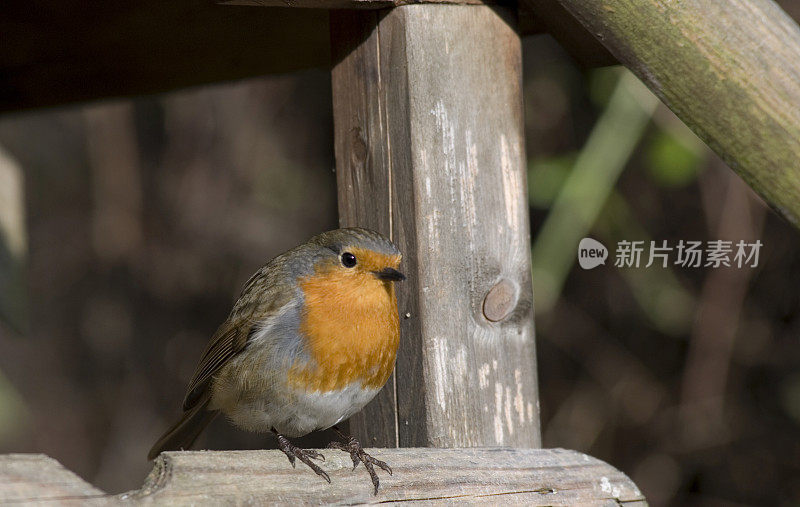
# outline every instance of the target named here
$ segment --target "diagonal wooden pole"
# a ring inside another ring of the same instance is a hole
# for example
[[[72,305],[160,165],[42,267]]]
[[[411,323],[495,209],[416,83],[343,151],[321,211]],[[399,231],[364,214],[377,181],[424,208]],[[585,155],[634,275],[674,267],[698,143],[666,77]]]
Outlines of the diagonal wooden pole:
[[[546,17],[554,10],[565,9],[603,43],[616,58],[630,69],[773,208],[796,227],[800,227],[800,27],[772,0],[688,0],[677,2],[654,0],[521,0],[538,16]]]

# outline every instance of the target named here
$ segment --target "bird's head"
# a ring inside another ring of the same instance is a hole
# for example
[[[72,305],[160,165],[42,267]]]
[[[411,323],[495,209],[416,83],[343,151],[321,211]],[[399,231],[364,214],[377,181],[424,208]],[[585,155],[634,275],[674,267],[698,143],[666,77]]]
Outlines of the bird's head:
[[[317,262],[315,268],[315,276],[323,276],[331,280],[339,280],[345,283],[362,283],[370,285],[376,282],[384,284],[405,280],[405,276],[398,270],[402,257],[400,251],[388,238],[377,232],[359,228],[344,228],[326,232],[313,238],[309,242],[322,247],[326,253]]]

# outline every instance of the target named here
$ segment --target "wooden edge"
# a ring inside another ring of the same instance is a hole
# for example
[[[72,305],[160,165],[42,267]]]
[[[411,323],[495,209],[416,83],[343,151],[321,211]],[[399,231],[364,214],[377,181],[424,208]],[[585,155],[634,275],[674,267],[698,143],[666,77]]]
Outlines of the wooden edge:
[[[75,8],[78,3],[49,0],[38,10],[10,11],[0,22],[4,45],[0,45],[0,113],[108,98],[158,93],[200,85],[329,66],[327,14],[323,8],[379,9],[417,2],[413,0],[264,0],[241,0],[198,2],[191,0],[120,2],[109,4],[99,11]],[[573,22],[563,16],[563,9],[535,9],[531,0],[521,0],[518,5],[519,27],[521,35],[539,34],[549,30],[583,67],[594,67],[616,62],[588,30],[572,30]],[[800,20],[800,0],[779,0],[780,4],[793,19]],[[245,5],[304,7],[312,9],[268,8],[255,12],[249,9],[219,8],[223,5]],[[480,0],[420,0],[429,3],[483,4]],[[501,3],[506,0],[486,0],[486,3]],[[553,5],[553,0],[540,0]]]
[[[313,68],[326,68],[329,64],[328,12],[324,10],[304,9],[225,7],[209,2],[192,0],[113,2],[98,10],[80,8],[74,0],[63,1],[45,0],[40,9],[13,10],[0,18],[0,32],[4,35],[0,48],[0,113],[108,98],[166,92],[182,88]]]
[[[65,468],[57,460],[41,454],[8,454],[0,456],[0,504],[44,502],[66,502],[108,498],[105,493],[86,482],[78,476]]]
[[[518,6],[522,35],[530,35],[540,32],[547,32],[559,43],[581,68],[595,68],[620,64],[617,58],[588,30],[576,19],[556,0],[538,0],[536,9],[528,2],[520,2]]]
[[[53,459],[40,454],[20,454],[0,455],[0,504],[44,502],[60,504],[103,505],[126,503],[153,503],[170,505],[277,502],[284,503],[381,503],[401,501],[494,502],[534,505],[614,504],[646,505],[644,496],[627,476],[604,462],[576,451],[556,449],[464,448],[458,449],[403,448],[399,449],[368,449],[369,454],[388,463],[393,469],[392,476],[379,469],[380,491],[375,497],[370,479],[363,467],[353,470],[350,456],[338,450],[321,449],[326,459],[317,463],[332,477],[330,485],[301,463],[292,469],[282,451],[192,451],[163,453],[157,459],[142,488],[119,495],[108,495],[87,483]]]
[[[284,503],[362,503],[408,501],[497,501],[535,505],[570,504],[645,503],[643,495],[627,476],[604,462],[575,451],[557,449],[464,448],[460,449],[403,448],[399,449],[369,449],[369,454],[390,464],[394,472],[391,476],[379,469],[380,492],[373,497],[370,479],[363,467],[353,470],[349,455],[332,449],[319,450],[327,457],[320,465],[331,477],[330,485],[300,462],[295,470],[280,451],[221,451],[168,452],[160,456],[142,488],[117,497],[124,500],[174,504],[190,504],[277,501]]]
[[[220,5],[275,7],[310,8],[327,9],[380,9],[420,3],[443,4],[482,5],[493,5],[501,2],[497,0],[221,0]]]
[[[518,3],[519,31],[522,36],[528,36],[549,33],[560,43],[582,68],[593,68],[620,64],[618,59],[588,30],[556,0],[539,0],[538,8],[532,8],[530,2],[522,1]],[[383,9],[418,3],[480,5],[509,4],[501,0],[222,0],[219,5],[337,9]],[[800,20],[800,0],[777,0],[778,4],[796,21]]]
[[[548,8],[534,11],[524,1],[518,5],[518,27],[520,35],[524,36],[550,33],[569,53],[581,67],[586,68],[614,65],[619,63],[603,45],[562,7],[556,0],[550,0]],[[502,0],[223,0],[218,4],[228,6],[246,6],[308,8],[339,10],[357,10],[384,9],[414,4],[504,5],[510,2]]]

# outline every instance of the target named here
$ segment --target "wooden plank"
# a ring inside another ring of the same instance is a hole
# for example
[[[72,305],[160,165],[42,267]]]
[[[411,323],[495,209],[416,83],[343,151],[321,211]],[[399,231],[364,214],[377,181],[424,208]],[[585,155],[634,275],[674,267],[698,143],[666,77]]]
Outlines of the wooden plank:
[[[530,252],[522,123],[520,39],[516,33],[513,12],[497,7],[408,5],[378,14],[347,12],[332,15],[333,47],[337,58],[333,73],[337,170],[343,224],[373,226],[391,235],[404,253],[403,269],[409,277],[399,292],[402,336],[396,371],[396,438],[385,425],[391,399],[383,398],[354,420],[354,433],[379,446],[460,446],[507,445],[532,448],[540,445],[530,272]]]
[[[87,8],[85,3],[74,0],[36,0],[32,2],[4,2],[0,8],[0,31],[4,40],[0,46],[0,112],[109,97],[161,92],[189,86],[315,67],[324,68],[329,64],[328,13],[324,10],[230,7],[216,5],[210,1],[189,0],[121,2],[106,2]]]
[[[323,449],[326,460],[319,465],[332,477],[330,485],[301,465],[294,470],[280,451],[173,452],[162,454],[142,488],[121,496],[135,503],[156,503],[160,505],[190,505],[276,502],[283,504],[355,504],[384,502],[425,501],[429,503],[449,503],[456,502],[540,505],[644,505],[644,497],[628,477],[602,461],[577,452],[559,449],[537,450],[513,449],[407,449],[376,449],[367,451],[391,465],[394,473],[390,476],[379,471],[381,484],[379,494],[373,497],[371,480],[362,466],[353,471],[350,457],[343,452]]]
[[[499,3],[495,0],[223,0],[220,4],[227,5],[271,7],[314,8],[329,9],[348,9],[359,10],[380,9],[420,3],[429,4],[483,5]]]
[[[327,459],[319,464],[332,478],[330,485],[302,465],[293,469],[281,451],[196,451],[163,453],[155,462],[153,469],[140,489],[119,495],[109,495],[89,485],[51,458],[41,455],[0,455],[0,504],[92,505],[147,504],[171,505],[244,504],[278,503],[283,504],[359,504],[410,501],[447,504],[455,502],[542,505],[646,505],[643,495],[627,476],[606,463],[578,452],[560,449],[537,449],[478,448],[456,449],[407,448],[403,449],[368,449],[373,455],[388,462],[393,467],[393,476],[380,472],[381,487],[378,495],[373,497],[371,480],[362,466],[353,471],[350,457],[341,451],[320,449]]]
[[[0,456],[0,504],[18,503],[22,504],[39,503],[65,503],[90,499],[102,499],[107,494],[87,483],[75,474],[66,469],[54,459],[40,454],[7,454]]]
[[[12,1],[0,4],[0,32],[4,35],[0,48],[0,112],[106,98],[163,92],[190,86],[309,68],[325,68],[329,64],[327,8],[371,9],[393,7],[407,0],[266,0],[260,3],[274,6],[257,9],[217,4],[210,1],[190,0],[122,2],[108,2],[87,8],[76,0]],[[522,34],[534,34],[549,29],[581,65],[588,67],[609,64],[608,54],[586,29],[566,26],[557,9],[545,7],[535,12],[530,4],[522,3],[518,9]],[[800,18],[800,0],[781,0],[781,4],[794,19]],[[446,0],[453,3],[483,3],[477,0]],[[552,5],[553,0],[540,0],[542,6]]]
[[[800,228],[800,71],[800,27],[771,0],[691,0],[679,2],[664,2],[657,0],[557,0],[592,33],[597,34],[606,47],[633,72],[702,139],[779,213]],[[547,0],[522,0],[535,10],[546,7]]]
[[[332,9],[378,9],[413,4],[451,4],[474,5],[508,5],[508,3],[501,0],[223,0],[217,3],[223,5],[246,6]],[[790,16],[796,19],[800,16],[800,0],[779,0],[778,2]],[[528,33],[539,33],[541,26],[533,23],[529,26],[535,30]],[[561,16],[561,12],[557,12],[556,16]]]

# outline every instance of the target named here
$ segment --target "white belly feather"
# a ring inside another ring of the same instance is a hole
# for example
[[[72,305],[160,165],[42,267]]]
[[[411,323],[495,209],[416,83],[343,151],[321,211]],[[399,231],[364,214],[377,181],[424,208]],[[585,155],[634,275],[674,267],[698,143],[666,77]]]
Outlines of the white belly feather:
[[[359,381],[340,390],[325,392],[311,392],[295,389],[290,396],[279,401],[273,398],[238,404],[229,411],[225,411],[229,419],[238,426],[253,431],[265,431],[273,427],[280,433],[288,437],[302,436],[316,430],[326,429],[346,419],[361,409],[378,393],[380,389],[368,388],[364,389]]]

